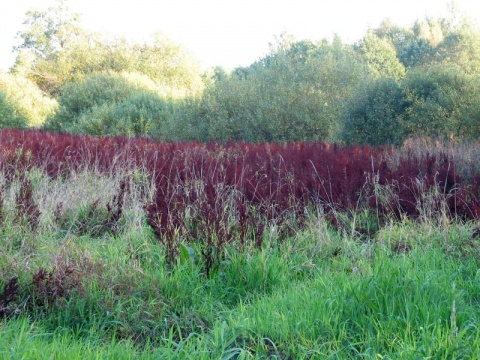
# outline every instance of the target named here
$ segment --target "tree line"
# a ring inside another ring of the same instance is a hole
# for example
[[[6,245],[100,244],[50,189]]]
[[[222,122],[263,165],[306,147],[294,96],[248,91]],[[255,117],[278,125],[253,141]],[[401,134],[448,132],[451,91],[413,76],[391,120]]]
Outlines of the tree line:
[[[0,127],[39,127],[50,130],[97,135],[149,136],[161,140],[181,141],[240,140],[251,142],[320,141],[378,145],[383,144],[398,145],[412,136],[439,137],[458,139],[477,139],[480,133],[480,31],[472,22],[453,13],[447,18],[417,20],[411,27],[401,27],[386,19],[379,27],[368,30],[361,40],[353,44],[344,43],[340,37],[316,42],[295,39],[284,32],[276,37],[267,55],[250,65],[229,71],[219,67],[204,72],[193,57],[184,49],[161,34],[156,34],[150,42],[138,43],[85,31],[77,15],[71,13],[64,0],[59,0],[57,5],[45,11],[32,10],[27,13],[22,31],[18,32],[20,43],[15,49],[17,55],[15,63],[8,73],[0,73]]]

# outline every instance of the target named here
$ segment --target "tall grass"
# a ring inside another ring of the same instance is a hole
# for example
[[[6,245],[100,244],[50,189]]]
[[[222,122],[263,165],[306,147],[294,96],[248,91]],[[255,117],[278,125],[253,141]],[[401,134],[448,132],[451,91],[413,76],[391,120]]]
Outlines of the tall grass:
[[[0,146],[0,247],[0,303],[0,358],[28,358],[63,357],[159,359],[262,358],[300,359],[321,358],[474,358],[479,351],[478,308],[480,241],[472,231],[476,224],[469,221],[478,198],[471,191],[477,184],[463,182],[450,159],[444,156],[391,157],[389,148],[377,153],[368,148],[343,148],[322,144],[255,145],[247,144],[160,144],[141,139],[75,137],[45,133],[0,132],[7,141]],[[13,150],[21,139],[25,139],[23,146]]]

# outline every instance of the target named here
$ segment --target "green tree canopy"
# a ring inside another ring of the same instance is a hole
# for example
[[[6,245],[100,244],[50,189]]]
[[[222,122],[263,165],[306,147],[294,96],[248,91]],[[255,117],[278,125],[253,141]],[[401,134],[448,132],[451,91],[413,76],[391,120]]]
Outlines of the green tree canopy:
[[[428,68],[409,72],[403,85],[407,100],[409,104],[405,112],[406,131],[409,136],[417,135],[435,137],[463,137],[470,138],[479,134],[474,135],[470,129],[475,123],[473,119],[466,121],[478,106],[480,102],[478,95],[480,91],[480,77],[466,74],[461,68],[444,65],[439,65]],[[480,118],[476,118],[476,123],[480,122]]]
[[[85,133],[93,135],[125,135],[134,136],[141,135],[148,136],[165,137],[166,123],[170,120],[172,111],[170,105],[173,99],[162,93],[163,89],[145,75],[128,73],[119,74],[112,72],[87,75],[80,81],[68,83],[63,87],[59,102],[59,107],[56,113],[46,121],[44,128],[49,130],[66,131],[76,133]]]
[[[407,105],[405,95],[400,85],[392,78],[380,78],[358,88],[354,96],[351,97],[345,109],[342,135],[342,139],[347,143],[352,144],[360,144],[381,145],[385,144],[394,145],[400,145],[405,137],[403,114]]]
[[[45,11],[32,10],[27,13],[25,23],[25,29],[18,34],[22,42],[16,49],[18,53],[13,72],[20,74],[33,80],[44,91],[54,96],[58,96],[63,85],[69,82],[80,80],[85,75],[104,71],[127,72],[137,72],[145,74],[158,83],[176,90],[180,95],[185,96],[202,90],[203,84],[200,68],[197,61],[184,49],[161,34],[154,35],[152,43],[138,43],[130,42],[123,38],[114,39],[98,34],[85,31],[80,25],[78,16],[73,15],[62,0],[56,7],[52,7]]]
[[[363,56],[365,58],[372,73],[375,78],[389,77],[398,80],[402,79],[405,75],[405,68],[399,60],[394,45],[388,40],[380,38],[372,32],[369,32],[360,42],[358,46],[359,50]]]
[[[215,81],[206,90],[202,100],[196,102],[197,111],[190,114],[190,121],[184,119],[185,129],[202,129],[205,138],[224,140],[231,139],[240,139],[248,141],[280,141],[321,139],[328,142],[338,136],[340,112],[351,91],[357,84],[370,76],[366,65],[350,45],[345,45],[337,38],[331,43],[324,41],[317,44],[307,41],[293,41],[290,37],[283,35],[278,42],[272,45],[272,52],[261,60],[245,68],[238,68],[229,75],[217,70],[214,76]]]
[[[444,39],[438,46],[436,50],[436,62],[456,66],[458,67],[468,74],[480,74],[480,32],[475,26],[465,21],[461,26],[446,34]]]

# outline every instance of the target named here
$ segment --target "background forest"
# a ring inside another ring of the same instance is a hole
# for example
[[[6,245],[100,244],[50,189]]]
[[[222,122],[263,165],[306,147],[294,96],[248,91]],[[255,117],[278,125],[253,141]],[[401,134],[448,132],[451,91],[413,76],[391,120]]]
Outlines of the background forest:
[[[0,127],[36,128],[94,135],[113,135],[146,136],[161,140],[183,141],[242,140],[249,142],[274,142],[318,140],[351,144],[401,144],[405,139],[415,136],[437,137],[455,139],[477,139],[480,133],[480,31],[469,20],[452,14],[447,18],[419,20],[410,27],[400,27],[386,19],[378,28],[371,29],[356,44],[346,44],[338,36],[331,41],[299,41],[284,33],[275,38],[268,54],[249,66],[229,70],[217,68],[204,72],[193,57],[184,49],[159,33],[151,43],[134,43],[122,38],[109,38],[104,35],[85,31],[78,18],[61,1],[58,6],[44,11],[31,10],[26,15],[23,30],[19,32],[16,62],[8,73],[0,73]]]

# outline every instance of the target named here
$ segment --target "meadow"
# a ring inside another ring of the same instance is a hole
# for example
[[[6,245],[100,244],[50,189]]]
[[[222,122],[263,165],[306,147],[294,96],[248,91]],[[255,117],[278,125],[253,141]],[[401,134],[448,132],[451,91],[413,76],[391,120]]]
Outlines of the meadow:
[[[479,310],[480,200],[480,146],[475,143],[445,144],[418,139],[405,143],[402,148],[347,146],[317,142],[301,142],[281,144],[160,142],[144,138],[104,137],[6,129],[0,131],[0,359],[350,359],[478,358],[480,351]]]

